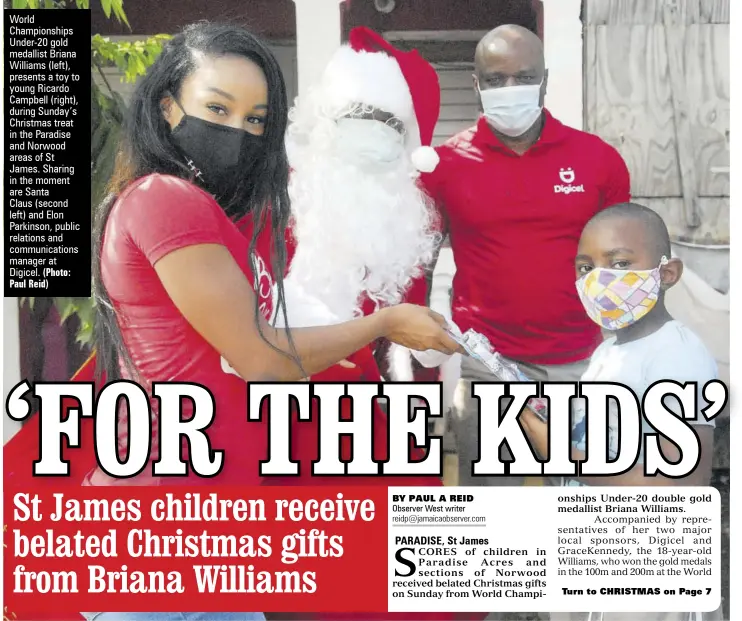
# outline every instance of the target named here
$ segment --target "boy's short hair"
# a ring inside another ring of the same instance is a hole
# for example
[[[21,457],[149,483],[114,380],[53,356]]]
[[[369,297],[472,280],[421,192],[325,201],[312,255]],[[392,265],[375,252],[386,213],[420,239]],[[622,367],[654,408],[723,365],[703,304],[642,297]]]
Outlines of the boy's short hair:
[[[595,223],[610,219],[633,219],[641,222],[648,233],[648,238],[652,247],[652,251],[656,253],[658,263],[663,255],[671,259],[671,245],[670,236],[665,222],[657,212],[645,206],[631,202],[627,202],[614,205],[602,210],[593,216],[587,224],[585,228]]]

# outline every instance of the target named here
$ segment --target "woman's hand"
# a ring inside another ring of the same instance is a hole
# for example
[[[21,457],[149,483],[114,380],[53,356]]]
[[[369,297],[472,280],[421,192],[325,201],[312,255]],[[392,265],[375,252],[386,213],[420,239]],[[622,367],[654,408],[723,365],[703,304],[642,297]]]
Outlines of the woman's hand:
[[[159,259],[154,266],[165,291],[186,320],[229,364],[246,381],[295,381],[321,372],[347,358],[376,340],[385,337],[411,349],[437,349],[444,352],[457,351],[457,345],[445,334],[443,317],[425,308],[406,305],[330,326],[292,329],[290,340],[288,331],[271,326],[261,314],[255,319],[257,300],[252,286],[227,248],[219,244],[199,244],[175,250]],[[348,368],[349,362],[343,362],[342,366]]]
[[[462,348],[452,339],[445,329],[446,319],[441,315],[426,307],[409,304],[401,304],[396,306],[383,309],[378,313],[383,316],[385,327],[385,336],[389,341],[416,351],[435,350],[450,355],[456,353],[464,353]]]

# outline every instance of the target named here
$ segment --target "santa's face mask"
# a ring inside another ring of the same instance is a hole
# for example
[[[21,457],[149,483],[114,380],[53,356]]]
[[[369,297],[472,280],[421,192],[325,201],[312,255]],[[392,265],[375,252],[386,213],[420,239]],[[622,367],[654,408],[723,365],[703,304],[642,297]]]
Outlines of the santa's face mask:
[[[394,128],[380,121],[354,118],[342,118],[337,120],[337,147],[343,158],[350,162],[360,165],[388,165],[396,163],[402,156],[404,152],[404,135]]]

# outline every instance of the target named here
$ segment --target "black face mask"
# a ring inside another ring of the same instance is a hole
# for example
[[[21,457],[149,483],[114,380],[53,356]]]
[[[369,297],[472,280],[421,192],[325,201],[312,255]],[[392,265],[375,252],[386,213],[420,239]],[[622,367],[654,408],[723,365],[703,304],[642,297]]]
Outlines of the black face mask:
[[[189,160],[189,165],[196,170],[196,176],[210,192],[214,194],[220,202],[230,202],[235,198],[239,189],[247,185],[249,172],[253,163],[261,154],[263,146],[262,137],[251,134],[247,131],[210,122],[187,114],[176,100],[184,115],[181,121],[172,131],[172,140]]]

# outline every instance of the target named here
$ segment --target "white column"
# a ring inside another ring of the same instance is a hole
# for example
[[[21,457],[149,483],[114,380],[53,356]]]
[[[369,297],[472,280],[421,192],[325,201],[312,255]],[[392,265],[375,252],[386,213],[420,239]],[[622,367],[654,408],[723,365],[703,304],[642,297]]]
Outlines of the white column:
[[[566,125],[578,129],[583,129],[583,32],[580,18],[581,0],[542,0],[544,40],[546,67],[549,72],[549,77],[545,105],[554,116]]]
[[[431,286],[430,301],[430,307],[437,312],[449,319],[451,318],[451,303],[450,290],[456,270],[453,254],[450,247],[443,247],[440,251],[436,265],[433,274]]]
[[[437,263],[433,274],[430,299],[430,307],[434,310],[450,320],[452,315],[450,290],[456,269],[453,253],[450,247],[444,247],[440,251]],[[461,356],[456,354],[443,364],[441,368],[441,377],[443,388],[443,406],[444,416],[442,421],[437,421],[435,433],[439,435],[444,435],[444,447],[448,451],[451,438],[444,434],[449,409],[452,405],[456,388],[460,375]]]
[[[296,19],[297,63],[299,96],[303,95],[309,86],[318,80],[332,55],[341,44],[342,38],[340,4],[345,0],[294,0]]]
[[[2,348],[3,386],[3,404],[10,390],[21,381],[20,356],[20,332],[18,298],[9,298],[5,297],[3,303],[3,344]],[[3,417],[3,441],[4,445],[21,428],[21,424],[11,419],[4,412]]]

